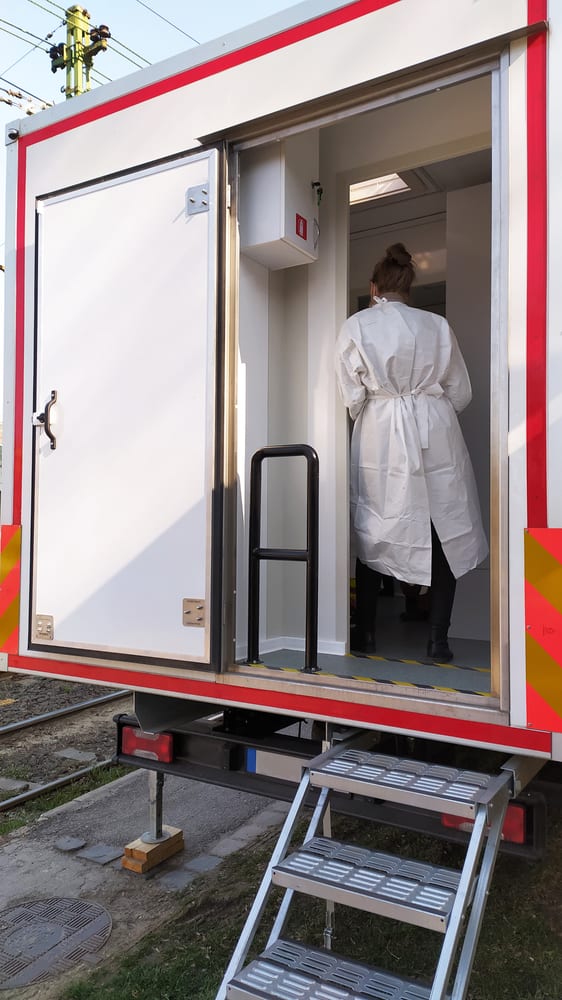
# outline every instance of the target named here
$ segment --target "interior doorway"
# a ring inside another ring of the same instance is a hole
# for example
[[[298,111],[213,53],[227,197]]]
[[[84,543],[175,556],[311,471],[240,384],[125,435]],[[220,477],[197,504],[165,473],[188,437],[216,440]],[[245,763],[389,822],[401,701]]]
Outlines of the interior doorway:
[[[499,680],[491,679],[490,559],[458,582],[451,633],[455,660],[445,668],[422,663],[427,640],[426,622],[401,622],[405,596],[396,585],[393,598],[381,601],[380,653],[370,658],[352,656],[350,590],[354,562],[349,529],[349,422],[336,387],[334,352],[336,336],[345,318],[365,305],[373,264],[391,243],[402,241],[416,258],[418,275],[412,304],[446,316],[457,336],[472,380],[473,401],[460,420],[475,471],[487,536],[494,550],[489,528],[491,504],[500,505],[490,472],[491,438],[495,432],[490,389],[500,324],[491,329],[491,224],[493,207],[492,77],[488,70],[456,84],[354,114],[243,148],[239,154],[240,280],[238,383],[238,525],[236,594],[235,669],[254,669],[246,662],[249,475],[251,456],[265,446],[304,442],[316,449],[320,463],[320,497],[318,661],[321,670],[315,681],[345,686],[376,684],[381,692],[389,691],[469,702],[499,696]],[[302,566],[277,562],[261,567],[260,669],[286,669],[291,677],[303,667],[305,586]],[[261,545],[297,550],[306,546],[306,471],[293,459],[266,470]],[[277,209],[280,182],[285,203],[300,175],[315,197],[305,245],[290,232],[295,216]],[[391,176],[401,182],[392,193],[349,204],[350,185]]]
[[[349,314],[370,306],[369,294],[364,291],[374,264],[383,257],[388,246],[400,240],[413,255],[416,266],[416,280],[411,290],[410,305],[446,317],[457,337],[470,374],[474,399],[459,419],[475,471],[486,534],[490,538],[490,426],[491,205],[492,151],[488,148],[355,184],[350,189],[349,230]],[[428,663],[425,655],[429,632],[428,619],[431,596],[429,588],[413,589],[389,577],[383,579],[377,606],[376,636],[379,678],[391,681],[397,678],[397,665],[405,660],[404,679],[416,663],[419,684],[434,687],[442,677],[442,686],[467,691],[490,691],[490,559],[458,581],[449,637],[454,661],[442,667]],[[355,555],[352,535],[350,541],[350,650],[354,650],[355,610]]]

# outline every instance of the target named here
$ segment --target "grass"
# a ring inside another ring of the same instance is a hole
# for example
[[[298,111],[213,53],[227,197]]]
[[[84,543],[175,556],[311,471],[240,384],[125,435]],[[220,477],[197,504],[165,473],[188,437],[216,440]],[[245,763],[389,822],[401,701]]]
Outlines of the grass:
[[[1,776],[4,778],[19,781],[26,782],[31,780],[31,770],[29,766],[24,764],[11,764],[13,765],[3,766]],[[0,801],[8,798],[15,793],[10,791],[0,791]]]
[[[0,837],[26,825],[41,814],[73,800],[77,797],[113,781],[129,772],[130,768],[119,765],[115,765],[105,768],[101,767],[90,774],[49,794],[33,799],[19,807],[0,812]]]
[[[217,871],[203,877],[186,891],[181,916],[148,936],[126,956],[75,983],[62,994],[61,1000],[208,1000],[213,1000],[276,838],[269,834],[253,847],[226,860]],[[469,1000],[561,1000],[562,991],[562,812],[557,813],[550,825],[550,840],[546,859],[532,864],[503,854],[498,861],[469,990]],[[336,911],[334,951],[415,978],[430,979],[439,944],[437,935],[425,930],[372,917],[341,906]],[[403,855],[416,856],[451,868],[458,865],[465,853],[458,846],[336,817],[333,824],[335,837]],[[297,895],[285,935],[321,948],[324,922],[323,904]],[[273,907],[268,906],[266,925],[255,940],[257,950],[264,945]]]

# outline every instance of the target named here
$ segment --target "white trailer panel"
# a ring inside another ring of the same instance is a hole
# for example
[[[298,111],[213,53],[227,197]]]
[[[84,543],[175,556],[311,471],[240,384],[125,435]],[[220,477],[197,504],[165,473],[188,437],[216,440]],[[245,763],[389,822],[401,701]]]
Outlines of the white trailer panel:
[[[38,289],[36,353],[35,462],[33,507],[31,640],[34,644],[194,660],[209,662],[210,521],[214,447],[214,378],[216,307],[217,152],[213,150],[39,200],[38,208]],[[197,615],[195,608],[182,609],[185,599],[199,602],[204,609]],[[45,404],[55,392],[56,400],[47,410],[50,438],[45,430]],[[199,618],[204,624],[189,626],[187,622]]]

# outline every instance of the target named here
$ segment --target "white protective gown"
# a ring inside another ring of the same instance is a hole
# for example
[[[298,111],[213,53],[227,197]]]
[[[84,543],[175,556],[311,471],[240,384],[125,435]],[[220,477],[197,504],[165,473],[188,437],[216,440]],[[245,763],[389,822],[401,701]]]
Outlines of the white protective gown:
[[[342,397],[355,423],[352,434],[350,504],[357,557],[374,569],[411,584],[431,585],[431,521],[456,579],[475,567],[487,556],[488,547],[483,528],[473,468],[456,415],[469,404],[472,394],[468,373],[456,340],[445,318],[381,297],[375,305],[350,317],[343,325],[336,344],[336,370]]]

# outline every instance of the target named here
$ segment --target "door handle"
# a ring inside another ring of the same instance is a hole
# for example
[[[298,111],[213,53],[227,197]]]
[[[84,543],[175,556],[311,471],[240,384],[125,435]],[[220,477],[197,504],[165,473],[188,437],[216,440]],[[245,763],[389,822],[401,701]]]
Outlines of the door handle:
[[[38,414],[34,414],[33,421],[34,425],[42,426],[50,442],[50,450],[56,450],[56,438],[52,431],[50,419],[51,410],[53,406],[57,401],[57,391],[52,389],[49,401],[48,401],[43,412]]]

